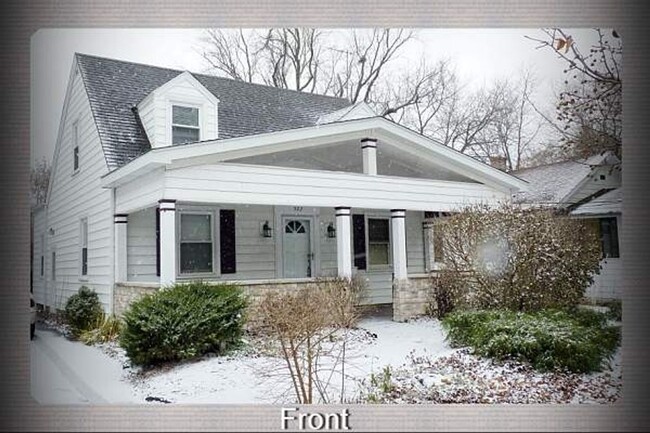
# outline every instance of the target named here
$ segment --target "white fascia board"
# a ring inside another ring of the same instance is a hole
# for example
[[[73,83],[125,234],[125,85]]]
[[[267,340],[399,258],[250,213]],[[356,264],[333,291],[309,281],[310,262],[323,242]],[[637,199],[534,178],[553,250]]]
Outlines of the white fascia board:
[[[398,124],[379,117],[373,117],[339,122],[316,126],[222,140],[214,140],[179,146],[170,146],[154,149],[130,163],[106,175],[102,180],[103,186],[108,187],[119,184],[124,177],[133,178],[136,172],[174,163],[175,167],[221,162],[227,160],[316,146],[337,141],[342,141],[369,136],[378,136],[390,141],[412,143],[411,151],[421,157],[435,160],[438,164],[444,163],[461,174],[473,179],[510,192],[527,189],[527,182],[508,174],[434,141]]]

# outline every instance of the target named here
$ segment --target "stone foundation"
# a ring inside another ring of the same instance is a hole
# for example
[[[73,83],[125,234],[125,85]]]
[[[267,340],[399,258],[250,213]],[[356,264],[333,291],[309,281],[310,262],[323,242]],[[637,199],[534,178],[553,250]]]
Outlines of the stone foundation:
[[[121,317],[131,303],[148,294],[154,293],[159,289],[159,285],[155,283],[144,283],[131,282],[127,283],[116,283],[114,291],[114,314]],[[295,291],[301,288],[309,287],[313,285],[313,281],[308,280],[302,281],[271,281],[237,282],[232,282],[243,289],[245,294],[249,296],[253,304],[260,299],[266,293],[273,291],[283,293],[289,291]]]
[[[430,288],[430,277],[428,276],[409,277],[409,280],[395,280],[393,283],[393,321],[402,322],[425,314]]]

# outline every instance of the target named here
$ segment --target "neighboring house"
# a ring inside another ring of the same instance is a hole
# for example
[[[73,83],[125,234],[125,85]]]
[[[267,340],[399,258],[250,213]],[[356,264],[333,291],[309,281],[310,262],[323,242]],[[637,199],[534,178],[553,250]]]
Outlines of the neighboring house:
[[[236,282],[255,296],[269,289],[292,289],[322,276],[361,276],[369,282],[363,301],[367,304],[393,303],[394,318],[402,320],[424,305],[419,288],[435,266],[432,242],[432,217],[467,204],[509,200],[512,194],[526,187],[525,182],[376,115],[365,103],[351,105],[348,100],[257,85],[228,79],[78,54],[74,56],[57,140],[46,207],[34,214],[34,295],[38,303],[57,308],[83,284],[97,291],[106,310],[120,314],[134,298],[172,283],[194,279]]]
[[[515,193],[513,201],[525,204],[547,206],[567,213],[574,218],[583,218],[593,223],[600,236],[602,257],[600,274],[596,276],[594,282],[587,290],[586,296],[596,299],[612,299],[621,297],[622,267],[619,245],[619,233],[621,228],[622,198],[620,160],[611,154],[602,154],[583,160],[572,160],[514,171],[512,174],[529,182],[529,191]]]

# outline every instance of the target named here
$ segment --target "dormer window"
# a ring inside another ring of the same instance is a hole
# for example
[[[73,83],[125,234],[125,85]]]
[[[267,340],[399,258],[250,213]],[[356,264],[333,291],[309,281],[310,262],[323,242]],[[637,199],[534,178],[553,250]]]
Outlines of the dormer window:
[[[182,106],[178,105],[172,105],[172,145],[181,144],[191,142],[195,142],[200,140],[199,113],[199,109],[195,107]]]

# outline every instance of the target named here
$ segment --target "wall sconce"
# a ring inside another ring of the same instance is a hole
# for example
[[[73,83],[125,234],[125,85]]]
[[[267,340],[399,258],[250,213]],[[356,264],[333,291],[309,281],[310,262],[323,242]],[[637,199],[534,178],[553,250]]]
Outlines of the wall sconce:
[[[327,227],[327,233],[326,233],[328,238],[335,238],[336,236],[336,228],[335,228],[333,223],[331,221]]]
[[[263,237],[267,238],[271,238],[272,236],[272,228],[269,224],[268,220],[264,222],[261,229],[261,233]]]
[[[49,235],[53,236],[55,233],[55,231],[51,226],[48,231]]]

